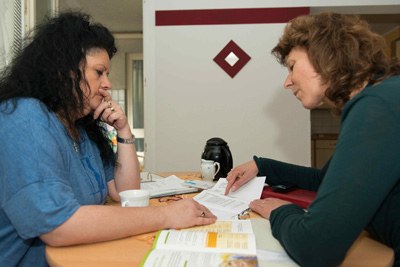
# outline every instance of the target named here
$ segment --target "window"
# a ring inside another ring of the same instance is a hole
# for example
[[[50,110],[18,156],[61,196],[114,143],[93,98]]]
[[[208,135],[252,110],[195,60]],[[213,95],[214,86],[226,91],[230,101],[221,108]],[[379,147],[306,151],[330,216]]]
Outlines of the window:
[[[127,114],[129,123],[131,126],[134,134],[136,138],[136,147],[139,157],[144,157],[145,145],[144,147],[145,142],[144,123],[144,107],[143,64],[143,54],[128,53],[126,58],[127,68],[126,66],[127,84]]]
[[[9,64],[13,57],[22,47],[22,40],[24,36],[24,29],[23,25],[24,21],[23,10],[23,1],[20,0],[18,1],[7,0],[0,3],[0,8],[3,13],[0,17],[0,36],[3,36],[0,40],[0,70],[8,64]]]

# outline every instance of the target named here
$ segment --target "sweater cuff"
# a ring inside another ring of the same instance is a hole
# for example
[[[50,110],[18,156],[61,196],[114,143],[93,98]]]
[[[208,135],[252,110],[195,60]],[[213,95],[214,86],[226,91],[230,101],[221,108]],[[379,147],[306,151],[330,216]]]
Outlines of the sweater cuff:
[[[268,170],[268,163],[267,165],[268,159],[266,158],[257,157],[255,154],[253,157],[253,159],[255,162],[258,169],[258,176],[267,176]]]

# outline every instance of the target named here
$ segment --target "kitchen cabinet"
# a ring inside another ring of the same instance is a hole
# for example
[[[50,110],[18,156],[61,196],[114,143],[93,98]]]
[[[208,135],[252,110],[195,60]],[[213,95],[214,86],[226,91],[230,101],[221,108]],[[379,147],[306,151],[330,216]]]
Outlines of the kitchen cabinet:
[[[320,168],[324,166],[324,165],[329,159],[332,155],[335,149],[337,141],[337,135],[335,134],[317,134],[312,136],[312,162],[313,167]]]
[[[387,53],[392,59],[392,57],[396,57],[400,58],[400,27],[398,27],[393,30],[383,35],[385,39],[387,44],[388,44],[387,49]]]

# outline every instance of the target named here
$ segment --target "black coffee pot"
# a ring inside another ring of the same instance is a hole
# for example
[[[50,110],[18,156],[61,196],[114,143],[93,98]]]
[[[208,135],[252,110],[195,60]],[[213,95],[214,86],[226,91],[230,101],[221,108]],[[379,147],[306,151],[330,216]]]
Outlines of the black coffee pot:
[[[215,137],[208,140],[205,147],[201,157],[202,159],[215,161],[220,163],[220,168],[219,172],[215,176],[214,181],[216,181],[221,177],[225,178],[230,170],[232,169],[233,165],[233,161],[231,152],[226,141],[221,138]]]

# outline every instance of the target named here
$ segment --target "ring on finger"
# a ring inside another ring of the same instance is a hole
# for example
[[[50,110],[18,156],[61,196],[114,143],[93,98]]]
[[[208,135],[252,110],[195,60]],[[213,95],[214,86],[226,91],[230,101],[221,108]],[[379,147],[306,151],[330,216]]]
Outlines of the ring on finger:
[[[112,105],[110,108],[111,112],[114,112],[115,110],[115,109]]]
[[[201,212],[200,217],[205,217],[205,212],[203,210],[202,213]]]

